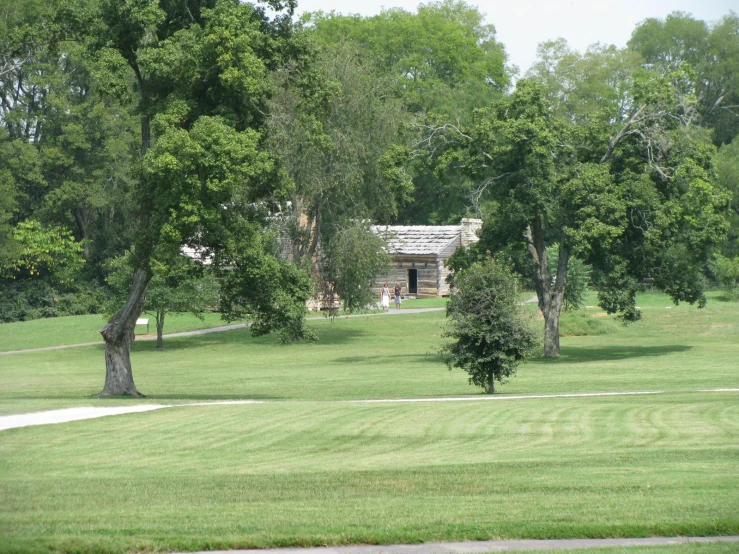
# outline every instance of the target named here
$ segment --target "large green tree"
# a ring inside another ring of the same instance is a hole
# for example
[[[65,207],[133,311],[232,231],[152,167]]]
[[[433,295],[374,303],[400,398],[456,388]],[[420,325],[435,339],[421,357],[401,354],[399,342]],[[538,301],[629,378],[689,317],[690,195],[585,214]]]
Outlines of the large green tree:
[[[386,9],[376,16],[366,17],[319,13],[310,15],[309,23],[317,40],[322,43],[332,45],[348,42],[356,44],[364,60],[377,68],[383,80],[392,82],[392,86],[387,93],[397,97],[408,112],[416,116],[414,140],[421,140],[429,125],[444,121],[468,123],[475,108],[481,108],[502,95],[509,87],[511,69],[506,66],[507,57],[503,45],[497,41],[495,27],[487,22],[477,8],[463,1],[444,0],[420,4],[416,13],[397,8]],[[403,161],[413,177],[412,201],[399,208],[397,221],[421,224],[455,222],[466,215],[475,187],[464,174],[434,175],[433,162],[417,157]],[[405,157],[398,152],[397,161]]]
[[[118,87],[118,94],[109,94],[105,82],[98,78],[103,72],[101,57],[85,48],[81,42],[83,21],[88,21],[95,2],[19,2],[10,0],[1,20],[0,54],[4,68],[0,80],[0,120],[4,129],[0,136],[3,147],[0,157],[0,166],[16,190],[15,221],[32,218],[48,224],[65,226],[74,230],[77,238],[85,240],[85,256],[89,261],[95,254],[99,259],[110,246],[106,238],[121,233],[123,190],[130,181],[129,170],[135,134],[126,106],[130,97],[125,83]]]
[[[739,15],[731,11],[718,21],[710,25],[682,12],[673,12],[663,19],[651,18],[645,20],[636,27],[628,44],[630,49],[642,56],[647,67],[665,73],[679,69],[686,70],[695,102],[693,106],[697,123],[712,130],[714,143],[718,145],[730,143],[739,132],[739,22]]]
[[[730,225],[728,240],[724,247],[725,253],[731,256],[739,255],[739,141],[736,140],[729,144],[722,145],[714,158],[714,164],[716,168],[718,184],[724,189],[729,197],[726,206],[726,212]]]
[[[469,104],[481,105],[505,90],[511,80],[505,65],[507,59],[503,45],[495,39],[495,26],[485,23],[484,17],[477,8],[461,0],[444,0],[420,4],[415,14],[399,8],[384,9],[379,15],[365,18],[357,15],[344,16],[333,13],[315,13],[309,17],[318,39],[324,43],[335,44],[349,40],[358,44],[366,57],[374,61],[395,83],[395,90],[412,112],[434,112],[453,117],[470,114]]]
[[[722,211],[726,196],[714,185],[711,162],[713,148],[703,132],[684,124],[679,117],[682,94],[679,79],[671,80],[650,73],[637,77],[626,112],[608,110],[581,120],[560,113],[544,86],[531,80],[519,80],[515,93],[478,112],[478,123],[468,129],[454,130],[459,146],[449,152],[445,162],[463,167],[471,177],[483,184],[491,203],[482,238],[494,251],[516,243],[525,245],[534,264],[533,279],[545,322],[545,356],[559,356],[559,317],[564,298],[569,260],[574,254],[596,269],[601,305],[611,313],[619,312],[626,321],[640,318],[634,301],[639,279],[649,276],[676,301],[703,302],[701,272],[716,242],[721,239],[726,226]],[[551,267],[546,248],[558,244],[557,266]]]
[[[292,29],[290,14],[294,5],[271,2],[262,7],[230,0],[189,0],[185,2],[137,0],[119,1],[103,0],[91,24],[90,42],[110,63],[112,80],[121,61],[125,62],[137,93],[135,104],[140,120],[139,177],[131,192],[138,205],[131,222],[135,230],[132,285],[124,305],[111,317],[101,332],[105,341],[106,379],[102,395],[139,395],[132,377],[130,350],[135,322],[142,310],[152,271],[151,262],[154,254],[174,255],[185,245],[200,249],[204,256],[215,253],[237,240],[244,242],[258,236],[269,210],[284,197],[284,182],[273,159],[263,148],[261,134],[270,88],[269,74],[290,59],[299,61],[301,46]],[[269,6],[278,12],[273,18],[266,13]]]
[[[411,188],[410,177],[403,167],[404,126],[409,118],[400,100],[394,98],[392,81],[370,62],[365,62],[355,43],[317,45],[312,65],[303,69],[288,65],[276,75],[277,91],[270,102],[269,145],[280,156],[283,165],[294,184],[288,209],[276,220],[284,238],[285,248],[292,258],[311,270],[323,291],[329,295],[339,293],[347,309],[363,308],[370,300],[371,288],[385,261],[380,240],[371,234],[368,222],[389,222],[396,218],[399,210],[409,199]]]

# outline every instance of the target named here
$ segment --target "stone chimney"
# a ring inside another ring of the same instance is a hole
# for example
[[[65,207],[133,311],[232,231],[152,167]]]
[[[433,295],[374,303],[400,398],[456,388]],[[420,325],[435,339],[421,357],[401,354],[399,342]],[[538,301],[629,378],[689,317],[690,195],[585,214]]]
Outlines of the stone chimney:
[[[463,218],[461,221],[462,234],[461,232],[461,242],[463,246],[468,247],[473,243],[477,242],[479,239],[478,233],[482,226],[482,219]]]

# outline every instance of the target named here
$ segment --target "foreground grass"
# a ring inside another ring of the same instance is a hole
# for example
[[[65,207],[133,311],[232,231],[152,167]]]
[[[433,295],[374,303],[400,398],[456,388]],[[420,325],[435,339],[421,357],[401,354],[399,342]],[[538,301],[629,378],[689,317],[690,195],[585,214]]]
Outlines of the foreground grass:
[[[713,302],[704,311],[688,306],[672,307],[662,294],[639,297],[645,320],[607,335],[563,338],[563,356],[557,360],[536,359],[522,367],[496,400],[487,400],[468,384],[464,372],[447,370],[436,354],[443,312],[311,321],[322,337],[318,344],[282,346],[272,337],[252,338],[246,330],[168,340],[161,352],[151,343],[135,343],[133,357],[137,385],[151,397],[144,402],[173,403],[228,399],[259,399],[266,403],[236,406],[185,406],[138,414],[0,432],[0,551],[108,552],[186,550],[265,546],[409,542],[501,538],[543,538],[739,534],[739,406],[737,392],[705,393],[702,389],[739,388],[739,305]],[[102,348],[96,347],[0,356],[0,412],[9,413],[78,405],[116,405],[141,401],[88,398],[102,387]],[[603,397],[505,399],[513,395],[662,390],[670,394]],[[467,397],[471,402],[358,403],[350,400]],[[668,552],[734,552],[736,545],[688,545]]]
[[[284,402],[242,406],[197,406],[73,423],[3,432],[0,522],[6,539],[19,546],[41,540],[66,541],[120,538],[123,543],[145,540],[155,549],[233,548],[296,545],[414,542],[503,538],[556,538],[738,534],[739,530],[739,405],[736,394],[686,393],[654,397],[559,398],[441,403],[362,403]]]

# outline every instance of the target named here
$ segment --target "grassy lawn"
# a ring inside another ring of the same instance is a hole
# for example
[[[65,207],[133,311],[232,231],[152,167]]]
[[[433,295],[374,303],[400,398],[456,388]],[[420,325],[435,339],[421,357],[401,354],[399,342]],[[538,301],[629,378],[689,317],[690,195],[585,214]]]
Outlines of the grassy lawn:
[[[105,323],[103,315],[85,315],[57,318],[48,318],[8,324],[0,324],[0,352],[6,351],[102,341],[99,331]],[[204,322],[188,313],[166,314],[164,330],[165,334],[209,328],[226,325],[221,319],[219,314],[211,313],[204,314]],[[155,315],[144,313],[141,317],[150,319],[149,333],[156,335]],[[137,326],[136,333],[146,333],[146,326]]]
[[[701,390],[739,387],[739,304],[711,302],[706,309],[671,305],[663,294],[640,295],[643,321],[624,328],[590,307],[570,316],[608,324],[609,334],[563,337],[561,359],[531,361],[491,400],[467,383],[466,373],[447,370],[436,354],[444,312],[312,321],[321,336],[317,344],[283,346],[273,337],[252,338],[247,330],[169,339],[161,352],[148,342],[134,343],[133,360],[137,386],[150,397],[142,401],[89,398],[103,387],[103,359],[101,346],[0,356],[0,414],[75,406],[156,403],[175,404],[227,399],[258,399],[262,404],[175,407],[151,412],[0,431],[0,551],[127,552],[334,544],[416,542],[502,538],[559,538],[739,534],[739,393]],[[628,549],[628,553],[734,553],[737,544]],[[617,391],[666,391],[662,394],[590,397],[510,398],[514,396]],[[461,397],[471,401],[437,402],[356,402],[361,400],[438,398]]]

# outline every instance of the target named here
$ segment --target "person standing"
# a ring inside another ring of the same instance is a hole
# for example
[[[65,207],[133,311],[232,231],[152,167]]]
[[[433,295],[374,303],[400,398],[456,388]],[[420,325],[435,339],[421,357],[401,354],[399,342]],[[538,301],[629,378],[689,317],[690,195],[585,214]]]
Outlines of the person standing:
[[[381,294],[381,303],[382,309],[387,310],[389,309],[389,292],[388,283],[385,283],[382,289]]]
[[[394,289],[394,296],[396,309],[401,309],[401,295],[402,289],[400,285],[396,282]]]

